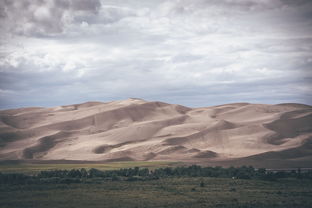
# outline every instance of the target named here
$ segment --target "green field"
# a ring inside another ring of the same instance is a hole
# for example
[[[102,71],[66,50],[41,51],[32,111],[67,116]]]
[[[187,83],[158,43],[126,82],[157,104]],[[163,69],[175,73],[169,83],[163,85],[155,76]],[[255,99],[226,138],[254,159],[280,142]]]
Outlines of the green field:
[[[85,169],[95,168],[101,170],[113,170],[122,168],[141,167],[145,167],[150,169],[162,167],[175,166],[176,166],[182,163],[177,162],[155,161],[151,162],[145,161],[131,161],[129,162],[115,162],[100,164],[90,164],[86,163],[76,164],[32,164],[28,163],[16,164],[0,164],[0,172],[5,173],[17,173],[34,174],[39,172],[43,170],[57,170],[55,169],[64,170],[76,169],[87,168]]]
[[[312,208],[312,179],[311,175],[299,172],[286,175],[277,174],[273,177],[262,177],[268,175],[264,172],[248,167],[229,168],[213,167],[187,166],[181,167],[182,163],[170,162],[116,162],[103,164],[22,164],[0,165],[0,208],[7,208],[92,208],[164,208],[201,208],[205,207],[236,208]],[[139,168],[154,170],[140,176]],[[248,174],[238,174],[232,179],[231,171]],[[85,168],[86,175],[77,175],[84,172],[79,168]],[[183,171],[185,175],[173,175]],[[249,176],[248,179],[237,178]],[[26,178],[19,180],[17,176]],[[39,173],[42,169],[46,174]],[[212,176],[206,174],[217,174]]]
[[[312,205],[312,180],[285,179],[272,182],[257,180],[246,180],[219,178],[181,178],[175,177],[146,181],[102,181],[95,184],[72,184],[10,185],[2,185],[0,188],[0,208],[35,207],[46,208],[50,207],[57,208],[65,207],[80,208],[103,208],[107,207],[114,208],[125,208],[162,207],[175,208],[222,207],[233,208],[237,207],[264,208],[272,207],[281,208],[310,208]],[[203,187],[199,186],[202,181]]]

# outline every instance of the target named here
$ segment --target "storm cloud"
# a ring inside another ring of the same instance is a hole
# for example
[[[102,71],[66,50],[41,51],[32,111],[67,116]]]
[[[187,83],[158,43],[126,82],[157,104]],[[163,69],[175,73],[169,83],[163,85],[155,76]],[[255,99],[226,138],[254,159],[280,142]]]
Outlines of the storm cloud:
[[[89,16],[97,13],[101,5],[98,0],[84,1],[86,0],[53,0],[55,1],[47,0],[29,0],[15,1],[5,0],[0,3],[2,29],[15,34],[28,36],[35,35],[51,35],[63,32],[66,25],[69,24],[75,20],[75,18]]]
[[[137,0],[117,1],[52,0],[18,1],[5,0],[0,2],[0,108],[9,108],[27,106],[50,106],[77,103],[92,100],[107,101],[132,97],[183,104],[189,106],[204,106],[235,102],[271,103],[292,102],[312,104],[312,40],[312,2],[303,0],[294,1],[286,0],[179,0],[169,1],[163,0],[141,1]]]

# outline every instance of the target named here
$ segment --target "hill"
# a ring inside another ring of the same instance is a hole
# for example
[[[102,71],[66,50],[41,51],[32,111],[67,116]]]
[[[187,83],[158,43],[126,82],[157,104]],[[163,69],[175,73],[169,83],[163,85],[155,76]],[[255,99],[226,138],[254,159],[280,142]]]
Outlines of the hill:
[[[297,104],[281,104],[275,105],[240,103],[236,103],[200,108],[193,108],[160,102],[150,102],[140,99],[128,99],[128,100],[108,102],[109,103],[94,102],[49,108],[25,108],[0,111],[0,160],[15,160],[32,161],[36,160],[51,161],[61,160],[94,161],[180,161],[191,163],[219,165],[238,165],[243,164],[280,167],[312,167],[312,153],[311,149],[312,137],[312,106]]]

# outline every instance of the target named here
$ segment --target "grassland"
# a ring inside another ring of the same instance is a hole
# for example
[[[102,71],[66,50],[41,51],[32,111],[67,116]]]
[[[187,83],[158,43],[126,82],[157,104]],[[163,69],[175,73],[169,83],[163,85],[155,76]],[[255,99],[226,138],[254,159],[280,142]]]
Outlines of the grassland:
[[[162,167],[165,167],[176,166],[182,163],[177,162],[157,161],[150,162],[148,161],[128,161],[126,162],[115,162],[99,164],[84,163],[78,164],[59,164],[55,163],[37,164],[26,163],[16,164],[0,164],[0,172],[5,173],[18,173],[31,174],[35,174],[43,170],[62,170],[79,169],[83,168],[88,169],[95,168],[99,170],[113,170],[123,168],[139,167],[141,168],[145,167],[151,169]]]
[[[268,208],[310,208],[312,204],[312,180],[284,179],[272,182],[257,180],[245,180],[222,178],[181,178],[175,177],[173,178],[163,178],[158,180],[142,181],[102,181],[95,184],[62,184],[2,185],[0,188],[0,207],[5,208],[13,208],[22,207],[33,208],[37,207],[44,208],[63,208],[67,207],[78,208],[86,208],[90,207],[95,208],[138,208],[149,207],[154,208],[158,207],[179,208],[220,207],[233,208],[237,207]]]
[[[0,208],[19,208],[23,207],[32,208],[121,208],[204,208],[202,207],[236,208],[312,208],[312,179],[286,178],[279,178],[273,181],[261,180],[254,178],[248,180],[242,179],[204,177],[168,176],[163,176],[158,179],[136,180],[137,181],[119,180],[115,181],[109,178],[97,177],[83,178],[81,182],[77,183],[61,183],[61,178],[55,183],[45,183],[45,178],[38,178],[33,181],[41,183],[7,183],[0,184]],[[169,162],[114,162],[103,164],[14,164],[0,165],[0,172],[5,173],[22,173],[32,175],[44,170],[94,168],[101,170],[116,170],[121,168],[144,167],[151,169],[181,165],[181,163]]]

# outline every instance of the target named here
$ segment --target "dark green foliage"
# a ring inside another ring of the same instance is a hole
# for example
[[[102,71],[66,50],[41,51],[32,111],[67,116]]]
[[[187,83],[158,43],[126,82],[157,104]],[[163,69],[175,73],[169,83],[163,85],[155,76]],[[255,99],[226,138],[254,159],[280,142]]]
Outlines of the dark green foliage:
[[[228,191],[235,192],[236,192],[236,188],[230,188],[230,190]]]
[[[119,178],[115,173],[112,177],[112,181],[119,181],[120,180],[120,176]]]
[[[75,178],[70,179],[64,178],[59,179],[51,177],[46,179],[45,184],[0,184],[0,208],[20,208],[24,207],[31,208],[204,208],[213,208],[217,207],[224,208],[311,208],[312,200],[312,180],[299,179],[295,178],[283,178],[273,182],[269,181],[252,179],[253,180],[245,180],[241,179],[201,177],[202,178],[190,177],[167,177],[156,180],[149,180],[145,181],[139,180],[140,176],[132,176],[130,181],[112,181],[105,178],[85,178],[81,179]],[[50,182],[49,180],[61,180],[61,183]],[[205,187],[199,187],[201,181],[204,183]],[[75,182],[82,180],[79,184]]]
[[[27,176],[23,174],[18,173],[6,174],[0,173],[0,184],[25,184],[27,180],[31,178],[30,176]]]
[[[256,169],[250,166],[224,168],[220,167],[204,167],[193,165],[192,166],[159,168],[152,171],[146,168],[127,168],[103,171],[94,168],[88,169],[56,170],[42,171],[35,175],[28,175],[17,173],[0,173],[0,207],[8,208],[23,207],[57,208],[66,207],[106,207],[113,208],[158,207],[178,208],[189,207],[195,208],[204,207],[225,207],[232,208],[245,207],[262,208],[266,207],[285,208],[310,208],[312,203],[312,171],[297,170],[293,171],[270,171],[263,169]]]
[[[140,169],[138,173],[139,176],[148,176],[149,174],[149,170],[146,168],[142,168],[144,169]]]
[[[91,168],[88,172],[88,177],[104,177],[105,175],[105,173],[104,172],[94,168]]]
[[[82,169],[62,170],[58,170],[40,171],[36,176],[31,176],[18,173],[0,173],[0,184],[13,184],[44,183],[77,183],[97,181],[101,179],[117,181],[121,180],[132,181],[137,181],[152,180],[169,177],[212,177],[221,178],[244,179],[259,179],[271,181],[275,181],[279,179],[288,178],[308,179],[312,179],[312,171],[306,171],[304,172],[299,169],[296,171],[267,171],[264,169],[256,169],[251,166],[233,167],[228,168],[216,167],[203,167],[196,165],[185,167],[179,167],[171,168],[173,167],[160,168],[150,171],[146,168],[141,168],[137,167],[133,168],[127,168],[116,170],[103,171],[93,168],[87,170],[83,168]],[[95,180],[86,180],[92,178]]]
[[[203,181],[200,182],[200,187],[204,187],[205,185]]]
[[[58,177],[63,178],[63,177],[67,177],[69,172],[68,170],[51,170],[47,171],[42,171],[38,173],[40,174],[36,175],[40,178]]]

